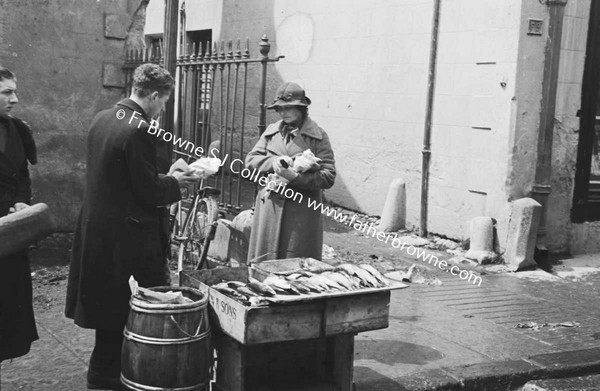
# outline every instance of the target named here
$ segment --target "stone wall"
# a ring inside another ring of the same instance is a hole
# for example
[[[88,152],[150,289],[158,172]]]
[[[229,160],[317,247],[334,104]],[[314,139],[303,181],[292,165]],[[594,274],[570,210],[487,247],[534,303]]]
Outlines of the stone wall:
[[[13,114],[29,122],[34,130],[39,152],[39,163],[32,168],[34,202],[46,202],[56,215],[60,231],[73,230],[82,199],[84,188],[86,137],[88,127],[95,113],[114,104],[121,96],[122,75],[120,69],[124,59],[124,42],[128,37],[133,15],[144,0],[22,0],[18,1],[0,0],[0,64],[12,70],[17,74],[19,104]]]

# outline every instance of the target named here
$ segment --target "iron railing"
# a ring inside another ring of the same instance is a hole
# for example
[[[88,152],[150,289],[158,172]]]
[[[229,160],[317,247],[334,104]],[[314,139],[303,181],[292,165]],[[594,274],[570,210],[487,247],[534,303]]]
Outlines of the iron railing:
[[[194,42],[181,49],[176,65],[177,70],[176,77],[178,86],[175,105],[177,115],[175,129],[176,137],[189,142],[200,148],[204,156],[218,157],[224,162],[218,174],[208,183],[221,191],[220,200],[221,207],[234,214],[242,209],[242,196],[249,191],[253,192],[253,186],[244,188],[244,181],[239,172],[234,172],[229,168],[234,159],[244,160],[246,137],[249,130],[256,129],[259,136],[266,129],[266,115],[265,94],[268,63],[278,61],[283,57],[269,58],[270,46],[268,38],[263,36],[259,45],[260,56],[251,57],[249,39],[242,45],[241,40],[234,41],[208,42],[202,44]],[[163,63],[162,49],[154,49],[131,51],[127,54],[124,67],[126,84],[126,92],[130,94],[133,71],[139,64],[146,62]],[[176,155],[185,155],[197,159],[198,155],[180,147],[175,149]],[[249,99],[248,90],[253,90],[256,95]],[[249,123],[254,119],[258,118],[258,123]],[[260,85],[255,85],[257,78]],[[251,202],[246,201],[249,207]]]

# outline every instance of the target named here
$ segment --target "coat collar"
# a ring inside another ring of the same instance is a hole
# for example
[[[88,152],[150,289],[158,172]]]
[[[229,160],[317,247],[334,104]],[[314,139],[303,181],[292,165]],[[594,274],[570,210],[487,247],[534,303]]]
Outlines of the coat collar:
[[[141,107],[141,106],[131,99],[129,98],[125,98],[117,103],[117,106],[123,106],[128,108],[134,111],[141,113],[144,120],[149,123],[150,121],[147,114],[146,113]]]
[[[304,135],[321,141],[322,137],[321,132],[319,126],[308,116],[304,121],[304,122],[299,132],[300,135]],[[265,130],[264,135],[267,136],[271,136],[275,134],[280,131],[284,124],[282,120],[280,120],[272,126],[270,126]]]

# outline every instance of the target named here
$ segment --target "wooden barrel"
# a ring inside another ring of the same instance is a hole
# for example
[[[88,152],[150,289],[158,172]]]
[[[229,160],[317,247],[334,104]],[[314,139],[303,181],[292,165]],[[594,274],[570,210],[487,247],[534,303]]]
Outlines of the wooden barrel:
[[[132,390],[171,390],[176,391],[209,390],[209,369],[213,359],[207,308],[208,297],[196,289],[188,287],[156,287],[151,289],[157,291],[181,291],[183,295],[195,301],[188,304],[157,304],[144,302],[134,298],[130,302],[130,311],[124,334],[124,340],[122,350],[122,363],[121,382]]]

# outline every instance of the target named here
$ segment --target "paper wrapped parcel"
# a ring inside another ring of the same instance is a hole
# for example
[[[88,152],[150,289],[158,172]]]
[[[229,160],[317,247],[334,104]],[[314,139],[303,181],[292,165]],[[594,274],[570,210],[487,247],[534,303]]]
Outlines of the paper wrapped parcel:
[[[217,173],[221,164],[221,160],[218,158],[201,157],[192,163],[188,165],[185,160],[181,158],[176,161],[172,166],[172,170],[177,170],[185,172],[192,172],[200,178],[205,179],[208,177]]]
[[[171,291],[163,292],[155,291],[147,288],[139,287],[138,283],[133,276],[130,275],[129,284],[133,299],[149,303],[162,304],[184,304],[193,302],[194,301],[182,295],[182,291],[176,292]]]

